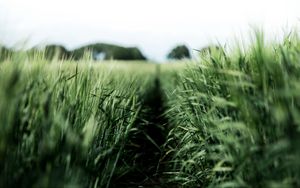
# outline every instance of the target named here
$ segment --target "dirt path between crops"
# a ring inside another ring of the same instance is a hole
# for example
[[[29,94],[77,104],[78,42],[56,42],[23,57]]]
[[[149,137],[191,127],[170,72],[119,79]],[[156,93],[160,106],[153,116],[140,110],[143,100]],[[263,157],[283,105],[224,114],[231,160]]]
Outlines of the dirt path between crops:
[[[142,102],[142,111],[141,115],[137,121],[136,126],[139,130],[130,136],[130,144],[124,149],[129,152],[134,160],[131,165],[135,168],[129,173],[117,181],[119,181],[112,187],[158,187],[156,188],[165,187],[171,187],[166,185],[166,181],[163,175],[165,164],[163,157],[165,153],[163,147],[166,141],[168,133],[168,120],[164,115],[165,107],[164,94],[161,87],[159,72],[159,66],[156,73],[156,77],[152,86],[146,93]]]

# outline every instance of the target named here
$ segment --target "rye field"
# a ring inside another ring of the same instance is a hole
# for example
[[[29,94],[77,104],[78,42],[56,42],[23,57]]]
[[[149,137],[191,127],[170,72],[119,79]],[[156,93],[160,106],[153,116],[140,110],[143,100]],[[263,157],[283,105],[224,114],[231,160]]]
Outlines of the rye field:
[[[110,61],[98,63],[85,59],[77,61],[47,60],[41,54],[17,53],[8,55],[1,53],[0,73],[0,187],[191,187],[270,187],[274,188],[291,187],[300,187],[300,39],[297,33],[290,33],[280,42],[265,42],[263,34],[258,32],[249,48],[237,47],[229,51],[214,47],[207,52],[199,54],[200,58],[192,61],[186,60],[163,64],[158,64],[147,62],[130,62]]]

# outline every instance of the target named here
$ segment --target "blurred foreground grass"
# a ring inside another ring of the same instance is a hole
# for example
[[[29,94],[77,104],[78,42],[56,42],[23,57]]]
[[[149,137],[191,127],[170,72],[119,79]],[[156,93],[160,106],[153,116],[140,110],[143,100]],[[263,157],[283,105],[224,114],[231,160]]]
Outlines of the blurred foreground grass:
[[[141,110],[141,98],[153,76],[155,69],[154,65],[146,65],[145,71],[136,71],[136,64],[124,65],[120,63],[106,64],[101,65],[64,62],[60,63],[44,64],[38,61],[25,64],[21,62],[8,61],[0,64],[0,122],[1,126],[0,141],[0,181],[2,186],[9,187],[16,186],[29,187],[33,186],[37,187],[88,186],[102,187],[109,186],[112,176],[125,173],[132,167],[117,166],[117,162],[123,157],[123,149],[130,131],[134,129],[133,125]]]

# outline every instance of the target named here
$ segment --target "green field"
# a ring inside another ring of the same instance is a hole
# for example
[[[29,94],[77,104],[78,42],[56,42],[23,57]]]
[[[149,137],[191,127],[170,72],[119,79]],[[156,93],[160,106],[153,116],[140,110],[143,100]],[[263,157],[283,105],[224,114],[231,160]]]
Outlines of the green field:
[[[46,60],[42,54],[18,53],[7,56],[0,54],[0,187],[279,187],[300,187],[300,39],[296,33],[290,33],[281,43],[265,42],[262,34],[258,33],[250,48],[237,47],[229,52],[219,48],[201,54],[201,60],[157,64],[148,62],[133,62],[111,61],[98,63],[85,59],[78,61]]]

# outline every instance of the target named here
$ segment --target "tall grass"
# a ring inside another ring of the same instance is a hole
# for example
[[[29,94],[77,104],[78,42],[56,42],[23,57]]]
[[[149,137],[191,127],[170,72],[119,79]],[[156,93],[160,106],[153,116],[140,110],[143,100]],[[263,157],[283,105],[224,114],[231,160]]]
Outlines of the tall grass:
[[[204,53],[200,62],[192,62],[167,64],[159,66],[148,64],[109,61],[109,63],[92,63],[88,57],[79,61],[53,59],[46,61],[44,52],[38,52],[0,53],[0,187],[134,187],[138,186],[193,187],[300,187],[300,55],[300,39],[296,32],[289,34],[282,43],[266,43],[262,32],[256,32],[252,46],[246,49],[238,48],[229,53],[221,48],[213,48]]]
[[[168,152],[172,157],[170,168],[166,173],[176,182],[184,187],[300,187],[300,151],[299,147],[300,137],[300,39],[296,33],[292,33],[286,37],[282,44],[266,43],[262,32],[256,32],[252,46],[246,50],[239,48],[230,54],[226,53],[221,49],[212,50],[211,54],[203,56],[201,62],[191,66],[170,80],[176,85],[167,84],[165,90],[167,94],[169,110],[166,114],[174,127],[169,133],[168,144]]]
[[[98,65],[87,64],[86,62],[72,63],[65,62],[48,64],[41,56],[32,58],[22,54],[18,54],[0,64],[0,161],[0,178],[1,186],[10,187],[14,186],[23,187],[61,187],[65,186],[78,187],[110,187],[113,177],[126,173],[131,167],[119,162],[124,153],[123,149],[128,138],[129,133],[134,130],[133,126],[141,110],[140,99],[147,85],[151,80],[154,68],[141,73],[135,70],[136,66],[129,65],[125,67],[117,63]],[[144,79],[140,79],[142,73]],[[29,58],[28,63],[24,61]]]

